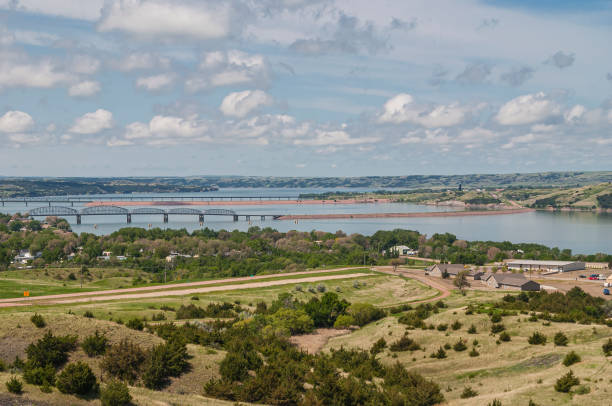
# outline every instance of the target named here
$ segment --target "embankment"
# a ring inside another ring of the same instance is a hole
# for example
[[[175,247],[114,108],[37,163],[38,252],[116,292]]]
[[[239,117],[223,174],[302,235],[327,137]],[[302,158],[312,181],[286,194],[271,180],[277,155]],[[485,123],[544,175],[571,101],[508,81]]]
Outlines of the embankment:
[[[503,215],[517,214],[535,211],[534,209],[525,208],[521,209],[496,210],[484,211],[464,211],[442,212],[429,212],[407,213],[367,213],[345,214],[327,214],[295,215],[289,215],[278,217],[277,220],[296,220],[319,219],[353,219],[376,218],[411,218],[434,217],[451,217],[474,216]]]
[[[345,200],[227,200],[223,201],[219,200],[209,201],[174,201],[170,200],[164,201],[99,201],[86,203],[86,206],[249,206],[272,205],[326,205],[349,204],[364,204],[387,203],[391,202],[391,199],[347,199]]]

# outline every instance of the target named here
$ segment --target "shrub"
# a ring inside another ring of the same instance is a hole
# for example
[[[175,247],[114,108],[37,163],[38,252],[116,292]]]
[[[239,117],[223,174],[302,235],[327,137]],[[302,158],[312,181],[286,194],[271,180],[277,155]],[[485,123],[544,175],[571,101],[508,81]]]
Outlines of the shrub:
[[[505,330],[505,326],[502,324],[493,324],[491,327],[491,331],[494,335],[495,334],[499,333]]]
[[[567,346],[568,342],[568,339],[566,335],[562,332],[559,332],[555,334],[554,339],[554,344],[558,346]]]
[[[446,331],[448,327],[448,325],[446,324],[440,324],[437,326],[437,330],[440,331]]]
[[[460,398],[465,399],[474,397],[478,396],[478,392],[473,389],[469,386],[466,386],[460,396]]]
[[[318,292],[323,293],[327,291],[327,287],[323,284],[318,284],[316,288]]]
[[[17,377],[13,376],[6,383],[6,387],[9,392],[15,394],[21,394],[23,389],[23,385],[22,383]]]
[[[132,318],[125,323],[126,327],[136,330],[141,331],[144,329],[144,324],[142,320],[138,318]]]
[[[68,352],[73,350],[76,348],[77,338],[76,336],[54,336],[49,330],[45,335],[35,343],[31,343],[26,349],[26,353],[28,356],[28,367],[44,367],[50,363],[53,367],[57,367],[66,362],[68,358]]]
[[[24,379],[27,383],[40,386],[46,384],[50,385],[54,385],[56,380],[55,376],[56,372],[54,367],[50,364],[48,364],[44,367],[33,367],[27,364],[24,373]]]
[[[415,351],[420,349],[420,345],[412,339],[405,334],[397,341],[389,345],[389,349],[394,352],[405,351]]]
[[[499,313],[495,313],[491,315],[491,322],[493,323],[497,323],[501,322],[502,318],[502,317]]]
[[[375,355],[383,351],[384,347],[385,349],[387,345],[385,338],[381,338],[375,342],[372,346],[370,350],[371,355]]]
[[[303,286],[301,285],[296,285],[294,288],[294,290],[298,292],[302,292],[303,290]]]
[[[140,368],[145,359],[145,354],[141,347],[124,338],[120,343],[113,345],[107,349],[105,355],[100,364],[102,370],[109,374],[112,377],[132,383],[135,382],[139,374]]]
[[[477,348],[471,348],[473,349],[469,352],[469,356],[471,357],[475,357],[479,356],[479,352],[475,349]]]
[[[356,325],[356,323],[354,319],[351,315],[342,315],[338,316],[334,324],[334,328],[340,329],[345,328],[347,328],[352,325]]]
[[[568,393],[574,385],[579,385],[580,383],[579,379],[572,373],[574,372],[570,370],[569,372],[557,380],[554,387],[557,392]]]
[[[120,381],[112,380],[107,384],[101,392],[100,398],[102,406],[127,406],[131,404],[132,398],[129,392],[129,390],[126,384]]]
[[[150,389],[160,389],[168,383],[168,378],[172,376],[177,377],[188,367],[186,346],[184,342],[176,338],[172,338],[166,343],[160,344],[152,348],[149,353],[143,370],[142,379],[145,386]]]
[[[269,316],[270,324],[284,333],[290,335],[307,333],[312,331],[314,327],[313,321],[308,314],[307,314],[302,310],[297,310],[285,308],[282,308],[271,316]]]
[[[590,393],[590,387],[586,385],[579,385],[574,391],[574,393],[578,395],[582,395]]]
[[[607,342],[602,345],[602,349],[605,355],[608,356],[612,354],[612,338],[609,338]]]
[[[507,342],[511,341],[511,339],[510,335],[506,332],[505,331],[500,334],[499,339],[500,341]]]
[[[85,311],[83,315],[84,317],[89,318],[94,318],[94,314],[90,311]]]
[[[467,348],[466,344],[465,344],[464,340],[460,339],[453,345],[453,349],[458,352],[465,351]]]
[[[233,351],[228,352],[225,357],[221,362],[219,371],[223,379],[231,382],[245,380],[248,376],[248,371],[258,369],[262,364],[262,362],[255,350],[249,345],[244,344],[243,348],[238,348]]]
[[[0,358],[0,372],[5,372],[7,369],[7,367],[5,363]]]
[[[581,361],[581,357],[574,351],[572,351],[567,354],[566,355],[563,360],[563,364],[567,367],[571,366],[572,365]]]
[[[87,337],[83,340],[81,346],[84,351],[89,357],[93,357],[98,356],[104,354],[108,346],[108,340],[104,334],[100,334],[97,329],[94,334]]]
[[[198,301],[200,300],[198,296],[193,296],[189,299],[193,301]]]
[[[451,329],[454,330],[458,330],[462,327],[462,323],[457,320],[451,324]]]
[[[53,390],[52,389],[51,385],[47,382],[46,381],[41,385],[40,389],[42,393],[52,393]]]
[[[161,313],[154,314],[151,319],[153,321],[162,321],[166,320],[166,317],[164,313],[163,312],[159,312]]]
[[[467,333],[470,334],[476,334],[477,332],[477,330],[474,324],[473,324],[468,328]]]
[[[380,319],[386,316],[385,311],[370,304],[362,303],[354,303],[347,308],[347,312],[354,318],[355,322],[358,326],[363,326],[369,323]]]
[[[488,405],[486,406],[502,406],[502,402],[500,400],[496,399],[495,398],[492,402],[488,403]]]
[[[536,331],[528,338],[528,343],[534,345],[542,345],[546,344],[547,340],[546,336]]]
[[[435,352],[430,355],[431,358],[443,359],[447,357],[446,352],[443,347],[439,347],[439,349]]]
[[[42,328],[46,326],[46,323],[41,314],[35,313],[30,319],[33,324],[38,328]]]
[[[314,287],[312,286],[310,286],[307,288],[308,292],[312,293],[316,293],[316,291]]]
[[[68,364],[58,376],[56,381],[56,385],[59,391],[63,393],[70,394],[85,395],[97,391],[98,387],[96,378],[89,366],[81,361],[80,362]]]

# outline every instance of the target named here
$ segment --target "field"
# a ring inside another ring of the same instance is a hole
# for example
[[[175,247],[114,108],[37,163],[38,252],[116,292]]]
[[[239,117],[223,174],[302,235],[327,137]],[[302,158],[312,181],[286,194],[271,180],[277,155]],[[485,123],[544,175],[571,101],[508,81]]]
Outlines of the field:
[[[455,291],[443,299],[447,307],[425,320],[432,325],[448,324],[447,330],[408,330],[398,320],[399,314],[389,316],[354,331],[347,330],[332,334],[322,340],[323,351],[345,347],[369,348],[381,337],[391,344],[407,332],[421,346],[423,350],[391,352],[387,349],[377,356],[385,365],[399,361],[411,369],[440,384],[448,405],[486,405],[494,399],[500,399],[504,406],[527,405],[530,399],[539,405],[562,404],[601,405],[608,401],[612,365],[603,355],[601,348],[603,342],[612,336],[611,328],[599,325],[530,322],[527,315],[505,316],[502,321],[511,337],[510,342],[498,342],[498,335],[490,334],[491,320],[484,314],[465,315],[466,305],[497,302],[507,292],[468,290],[464,297]],[[271,303],[282,293],[290,292],[298,299],[306,301],[315,296],[321,297],[322,290],[334,292],[350,302],[368,303],[385,308],[402,304],[438,300],[443,292],[427,284],[440,287],[440,280],[415,279],[359,268],[302,275],[280,275],[267,279],[271,286],[244,289],[246,282],[215,283],[224,290],[178,296],[164,296],[165,289],[158,291],[160,297],[123,299],[92,303],[46,304],[42,302],[23,307],[0,308],[0,358],[9,364],[16,356],[25,359],[25,346],[41,337],[47,329],[37,329],[29,320],[34,312],[41,314],[54,334],[77,334],[81,340],[97,330],[105,333],[113,344],[127,337],[147,348],[163,341],[147,331],[135,331],[120,323],[135,317],[151,318],[162,313],[167,321],[175,320],[175,312],[169,309],[191,304],[203,307],[212,302],[237,303],[253,311],[257,302]],[[230,405],[235,403],[203,397],[203,383],[219,375],[219,364],[226,354],[221,349],[189,344],[188,349],[192,369],[178,378],[172,378],[170,385],[161,392],[136,386],[129,388],[137,405]],[[553,389],[555,380],[569,370],[560,363],[565,353],[575,350],[583,359],[571,368],[591,392],[585,395],[560,394]],[[42,393],[36,386],[26,385],[22,398],[54,404],[98,405],[100,401],[63,395],[56,390],[51,394]],[[453,345],[461,338],[467,340],[468,350],[459,352],[449,349],[445,359],[430,358],[430,354],[446,343]],[[100,378],[101,374],[97,359],[89,358],[79,349],[70,355],[70,361],[82,360],[88,363]],[[529,345],[527,339],[535,330],[547,335],[548,341],[545,345]],[[555,347],[551,338],[558,331],[564,331],[569,339],[568,347]],[[12,375],[8,372],[0,372],[0,403],[7,394],[4,383]],[[283,283],[291,278],[307,278],[317,274],[321,282]],[[479,393],[476,397],[465,399],[459,397],[467,385]],[[114,282],[101,278],[96,281],[106,287],[113,287]],[[480,354],[472,358],[467,354],[473,346]],[[463,324],[456,331],[449,327],[456,320]],[[110,278],[127,278],[122,282],[128,287],[131,276],[115,276]],[[16,274],[8,274],[3,282],[13,279],[20,281]],[[476,328],[476,334],[468,334],[467,330],[473,324]],[[309,344],[310,335],[300,337],[302,343]],[[46,282],[54,286],[57,280],[51,275]],[[57,288],[74,289],[71,283]],[[84,317],[85,312],[92,312],[93,318]],[[332,274],[339,279],[323,280]]]

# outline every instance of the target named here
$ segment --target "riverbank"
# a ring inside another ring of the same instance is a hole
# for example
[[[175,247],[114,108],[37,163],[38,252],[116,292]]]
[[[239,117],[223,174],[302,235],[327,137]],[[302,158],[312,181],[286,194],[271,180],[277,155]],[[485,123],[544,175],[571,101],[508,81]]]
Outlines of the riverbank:
[[[348,204],[366,204],[389,203],[393,201],[390,199],[358,199],[336,200],[295,200],[236,200],[192,201],[174,201],[170,200],[166,201],[99,201],[86,203],[85,206],[177,206],[248,206],[271,205],[325,205]]]
[[[319,219],[352,219],[375,218],[411,218],[434,217],[451,217],[474,216],[508,215],[513,214],[518,214],[536,211],[534,209],[526,208],[521,209],[494,210],[488,211],[467,211],[445,212],[429,212],[407,213],[369,213],[347,214],[323,214],[301,215],[287,215],[276,218],[278,220],[296,220]]]

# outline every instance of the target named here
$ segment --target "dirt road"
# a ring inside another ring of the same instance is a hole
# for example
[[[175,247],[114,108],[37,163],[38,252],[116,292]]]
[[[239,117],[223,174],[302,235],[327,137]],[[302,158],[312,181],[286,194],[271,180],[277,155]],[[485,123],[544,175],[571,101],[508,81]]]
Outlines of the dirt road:
[[[398,272],[394,272],[392,267],[374,267],[371,269],[391,275],[398,275],[414,279],[439,291],[441,294],[433,298],[410,302],[415,304],[436,301],[446,298],[451,294],[451,289],[442,282],[430,277],[424,275],[422,271],[413,270],[398,268]]]
[[[297,283],[304,283],[338,279],[347,279],[369,275],[365,273],[359,273],[335,275],[317,275],[323,273],[330,273],[353,269],[357,269],[361,267],[349,267],[328,270],[308,271],[247,277],[222,279],[176,284],[170,284],[137,288],[121,289],[76,293],[19,298],[5,299],[0,300],[0,308],[36,304],[61,304],[126,299],[149,298],[155,297],[178,296],[219,291],[247,289]],[[266,281],[266,279],[293,276],[297,275],[314,275],[310,277]],[[262,282],[242,283],[236,283],[255,280],[263,280]],[[206,286],[215,284],[219,286]]]

